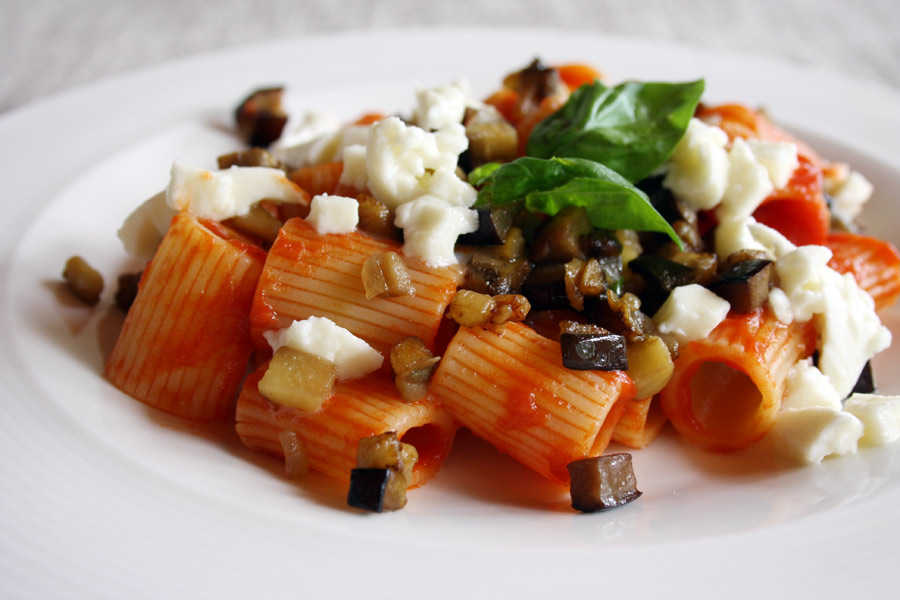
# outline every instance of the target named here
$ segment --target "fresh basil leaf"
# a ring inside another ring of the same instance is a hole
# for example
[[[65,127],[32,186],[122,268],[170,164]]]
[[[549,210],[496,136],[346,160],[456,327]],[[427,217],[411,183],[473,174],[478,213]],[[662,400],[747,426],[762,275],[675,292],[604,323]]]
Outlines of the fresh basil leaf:
[[[542,159],[531,157],[523,157],[494,169],[485,179],[474,206],[501,205],[524,198],[526,207],[553,216],[569,205],[585,207],[593,226],[607,229],[627,229],[665,233],[681,247],[682,243],[669,224],[653,207],[646,194],[610,168],[590,160],[575,158],[562,158]]]
[[[501,166],[501,163],[493,162],[491,163],[487,163],[476,168],[471,171],[468,176],[468,182],[475,187],[481,186],[491,174]]]
[[[628,188],[612,182],[599,179],[580,177],[571,180],[562,186],[548,191],[533,192],[525,195],[525,204],[527,208],[553,215],[569,205],[584,207],[592,224],[596,227],[607,229],[627,229],[665,233],[681,248],[682,242],[670,225],[653,207],[644,193],[636,188]]]
[[[590,177],[604,179],[625,186],[631,187],[630,183],[618,174],[601,164],[588,160],[576,158],[559,158],[543,159],[531,157],[522,157],[511,162],[503,164],[491,170],[489,177],[480,177],[480,182],[483,186],[479,193],[475,206],[482,206],[492,204],[504,204],[519,199],[532,192],[551,190],[564,184],[575,177]]]
[[[683,83],[627,82],[611,88],[598,81],[578,88],[560,110],[538,123],[530,135],[526,150],[527,155],[541,158],[560,157],[573,157],[589,159],[603,164],[619,173],[632,182],[640,181],[665,162],[684,133],[704,90],[704,80]]]

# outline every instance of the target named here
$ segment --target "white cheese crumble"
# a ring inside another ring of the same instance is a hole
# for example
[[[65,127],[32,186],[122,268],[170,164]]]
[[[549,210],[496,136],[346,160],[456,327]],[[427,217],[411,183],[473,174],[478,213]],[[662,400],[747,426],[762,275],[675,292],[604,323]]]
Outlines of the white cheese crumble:
[[[458,124],[462,122],[467,107],[474,104],[468,84],[461,79],[448,84],[416,90],[416,105],[414,111],[414,121],[420,127],[426,130],[438,130],[453,124]]]
[[[765,167],[772,183],[777,190],[786,186],[790,180],[794,172],[799,167],[798,146],[792,142],[778,142],[749,139],[747,143],[756,160]]]
[[[232,167],[226,170],[212,171],[177,161],[172,165],[170,181],[166,191],[166,202],[172,209],[189,212],[197,217],[219,220],[247,214],[254,203],[264,199],[293,203],[301,203],[306,200],[299,188],[289,180],[281,170],[263,167]]]
[[[675,288],[653,318],[657,322],[660,332],[673,334],[681,344],[705,337],[726,318],[730,307],[729,303],[709,290],[697,284],[691,284]]]
[[[890,331],[882,325],[875,311],[873,299],[856,284],[851,274],[841,275],[826,265],[832,252],[823,246],[802,246],[778,259],[775,264],[779,287],[788,300],[790,310],[779,309],[776,315],[785,322],[796,320],[803,322],[819,315],[815,323],[820,337],[819,369],[824,373],[842,399],[850,393],[866,361],[889,346],[891,339]]]
[[[819,366],[843,398],[850,393],[867,361],[876,354],[888,348],[891,342],[891,331],[883,326],[874,309],[874,300],[859,287],[851,274],[840,274],[826,266],[823,270],[825,282],[823,288],[825,307],[820,331],[821,340]]]
[[[856,393],[852,395],[845,401],[844,410],[858,418],[864,425],[863,437],[859,440],[860,444],[875,445],[883,445],[900,438],[900,396],[886,396]]]
[[[310,206],[310,211],[305,220],[316,229],[318,233],[323,235],[349,233],[355,231],[359,221],[358,210],[358,201],[354,198],[332,195],[318,195],[313,197]]]
[[[333,131],[329,131],[306,141],[292,145],[280,145],[271,147],[271,151],[274,156],[291,168],[320,164],[342,160],[344,148],[353,145],[365,145],[369,135],[370,126],[360,125],[353,125]]]
[[[431,192],[432,181],[436,176],[440,182],[446,182],[446,175],[455,173],[459,155],[468,147],[465,129],[461,124],[452,124],[432,134],[416,126],[408,126],[395,116],[374,123],[368,140],[366,154],[369,187],[375,197],[393,210],[400,205]],[[459,184],[449,191],[451,196],[442,198],[453,205],[471,206],[476,196],[475,188],[459,179]]]
[[[369,188],[375,197],[396,212],[394,224],[404,230],[404,253],[408,256],[419,258],[431,266],[444,266],[456,263],[455,246],[457,236],[477,230],[478,222],[477,212],[469,208],[476,201],[477,193],[473,186],[455,175],[459,154],[465,150],[468,143],[462,124],[451,124],[431,134],[416,126],[408,126],[393,116],[373,125],[366,149],[366,170]]]
[[[759,206],[775,189],[786,185],[799,163],[796,143],[735,139],[727,151],[728,136],[721,129],[695,118],[690,121],[687,129],[667,163],[667,171],[663,185],[668,188],[682,201],[697,210],[716,209],[716,216],[719,222],[715,238],[716,253],[723,258],[738,250],[749,249],[772,251],[769,247],[775,240],[763,231],[766,242],[755,238],[754,226],[763,227],[750,217]]]
[[[775,261],[775,270],[777,274],[778,288],[783,291],[788,300],[792,317],[787,322],[795,320],[802,322],[808,321],[815,314],[822,313],[825,309],[823,289],[823,271],[832,255],[830,249],[820,246],[804,246],[787,253]]]
[[[341,122],[335,114],[329,111],[312,110],[300,114],[295,124],[291,116],[281,136],[270,146],[270,150],[276,153],[286,148],[302,144],[324,135],[335,132],[341,128]]]
[[[759,163],[747,143],[739,138],[733,141],[732,147],[728,153],[728,169],[727,184],[719,206],[715,214],[720,221],[725,221],[729,219],[750,217],[763,200],[775,189],[765,166]]]
[[[834,214],[848,222],[852,222],[859,214],[864,206],[870,199],[875,187],[859,172],[851,171],[846,178],[837,182],[830,182],[826,179],[826,191],[831,197],[831,209]]]
[[[268,331],[263,334],[274,352],[283,346],[316,355],[335,364],[337,368],[336,377],[340,379],[352,379],[361,377],[380,368],[383,361],[382,355],[363,340],[325,317],[310,317],[302,321],[294,321],[289,327],[276,331]]]
[[[782,403],[782,409],[796,409],[815,406],[830,408],[838,410],[842,408],[840,396],[821,371],[811,364],[809,358],[797,362],[791,369],[787,378],[785,394]]]
[[[820,463],[826,456],[851,454],[857,451],[858,441],[863,434],[863,423],[851,414],[832,408],[821,406],[807,406],[809,407],[782,410],[770,434],[775,446],[782,454],[808,464]]]
[[[165,190],[148,199],[137,208],[126,218],[117,234],[124,248],[129,255],[142,260],[149,260],[153,257],[173,218],[178,212],[167,205]]]
[[[365,145],[359,144],[354,144],[344,148],[342,153],[343,166],[339,182],[341,185],[348,186],[357,190],[363,190],[367,189],[368,181],[368,176],[366,170],[366,149]]]
[[[395,225],[404,229],[404,241],[403,250],[405,254],[423,259],[430,266],[437,267],[456,264],[455,245],[458,235],[474,232],[478,227],[478,219],[477,212],[461,206],[454,206],[435,196],[426,195],[400,206],[396,209]]]
[[[678,198],[697,210],[714,208],[721,200],[726,188],[729,169],[728,155],[725,149],[728,141],[727,134],[718,127],[708,125],[699,119],[692,118],[684,135],[675,148],[669,160],[667,173],[663,185],[673,191]]]

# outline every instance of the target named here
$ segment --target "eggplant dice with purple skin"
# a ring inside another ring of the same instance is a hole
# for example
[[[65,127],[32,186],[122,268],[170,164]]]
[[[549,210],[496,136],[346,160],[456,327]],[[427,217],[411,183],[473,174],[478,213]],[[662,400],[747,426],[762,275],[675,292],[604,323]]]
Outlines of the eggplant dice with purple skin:
[[[573,509],[583,512],[594,512],[606,510],[620,506],[635,500],[643,494],[636,489],[636,481],[633,469],[631,455],[627,453],[618,453],[574,461],[567,466],[570,476],[570,490]]]
[[[753,259],[736,262],[717,277],[709,286],[710,290],[729,302],[733,311],[744,314],[751,312],[765,304],[768,298],[770,282],[773,271],[772,261],[761,259]]]
[[[605,371],[626,370],[628,366],[625,337],[621,335],[606,332],[604,333],[562,333],[559,338],[561,348],[563,365],[567,368],[575,370],[600,370]]]
[[[407,504],[405,493],[406,483],[401,474],[389,468],[356,468],[351,470],[351,479],[347,502],[349,506],[374,512],[380,512],[398,510]]]

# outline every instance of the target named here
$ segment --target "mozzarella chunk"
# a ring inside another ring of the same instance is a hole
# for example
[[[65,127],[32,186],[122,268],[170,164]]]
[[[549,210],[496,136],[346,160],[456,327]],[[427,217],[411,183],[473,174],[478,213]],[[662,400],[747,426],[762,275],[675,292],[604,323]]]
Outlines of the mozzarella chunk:
[[[129,255],[142,260],[149,260],[153,257],[173,218],[178,212],[167,205],[165,190],[148,199],[137,208],[126,218],[117,234],[124,248]]]
[[[668,169],[663,185],[671,190],[682,200],[697,210],[714,208],[721,200],[727,184],[729,168],[728,155],[725,148],[728,141],[727,135],[720,128],[708,125],[699,119],[692,118],[684,135],[675,148],[668,162]]]
[[[889,443],[900,438],[900,396],[884,396],[858,393],[850,396],[845,402],[844,410],[860,419],[864,426],[863,436],[860,440],[860,444],[881,445]]]
[[[874,309],[874,300],[859,287],[851,274],[840,274],[830,268],[824,267],[824,282],[825,310],[822,318],[819,367],[827,376],[842,398],[846,397],[852,390],[866,362],[873,356],[889,347],[892,337],[890,331],[882,325]]]
[[[343,160],[343,166],[341,175],[339,181],[340,184],[351,187],[358,190],[363,190],[367,189],[368,181],[368,176],[366,170],[366,147],[361,144],[354,144],[344,148],[342,156]]]
[[[781,257],[797,248],[794,244],[775,229],[758,222],[751,217],[747,217],[747,227],[754,240],[763,247],[765,251],[776,259]]]
[[[443,170],[438,170],[433,173],[428,182],[428,195],[436,197],[452,206],[463,207],[467,208],[473,205],[477,197],[477,192],[472,185],[460,178],[455,171]]]
[[[720,204],[716,211],[717,218],[722,221],[734,218],[744,218],[750,216],[774,188],[766,168],[759,163],[747,143],[739,138],[734,140],[732,147],[728,154],[728,167],[727,184]]]
[[[775,262],[775,270],[778,277],[778,286],[788,298],[793,318],[801,322],[808,321],[815,314],[822,313],[825,309],[823,271],[832,255],[830,249],[820,246],[803,246],[784,255]]]
[[[455,245],[458,236],[465,233],[471,233],[478,228],[478,216],[476,211],[462,206],[454,206],[437,197],[426,195],[401,205],[396,210],[395,225],[404,230],[404,254],[422,259],[430,266],[437,267],[456,264]]]
[[[791,369],[787,378],[785,394],[782,404],[783,409],[796,409],[814,406],[830,408],[841,411],[841,398],[822,372],[805,359],[797,362]]]
[[[724,258],[740,250],[760,250],[765,252],[775,259],[795,249],[794,245],[776,230],[756,221],[752,216],[730,219],[718,224],[715,235],[715,249],[718,256]]]
[[[469,87],[465,81],[458,80],[451,83],[430,88],[419,89],[415,92],[417,101],[414,111],[414,120],[417,125],[426,130],[438,130],[453,124],[458,124],[462,122],[467,106],[473,104]]]
[[[354,125],[333,131],[329,131],[306,141],[290,146],[284,145],[272,147],[271,151],[276,157],[291,168],[333,162],[341,160],[343,156],[343,150],[348,146],[366,144],[371,126]]]
[[[790,300],[782,289],[776,287],[772,287],[769,292],[768,301],[768,305],[773,312],[778,321],[785,324],[793,323],[794,317],[790,304]]]
[[[270,150],[275,152],[310,141],[321,136],[338,131],[342,125],[334,113],[325,111],[313,110],[301,114],[295,123],[293,118],[289,118],[288,124],[280,137],[271,145]]]
[[[875,188],[862,174],[852,170],[846,178],[837,185],[831,186],[829,192],[831,196],[831,209],[837,216],[851,223],[859,215],[865,203],[869,201]]]
[[[856,452],[858,441],[863,434],[863,423],[851,414],[832,408],[816,406],[782,410],[770,434],[776,446],[781,453],[804,463],[811,464],[820,463],[826,456],[851,454]]]
[[[660,332],[673,334],[681,344],[706,337],[726,317],[730,307],[728,302],[707,289],[697,284],[676,287],[653,318],[657,322]]]
[[[798,150],[797,145],[792,142],[777,142],[748,139],[747,144],[756,160],[765,167],[773,185],[777,189],[785,187],[799,165]]]
[[[318,195],[313,197],[310,206],[310,211],[305,220],[313,226],[322,235],[348,233],[355,231],[358,223],[358,201],[354,198],[331,195]]]
[[[269,199],[291,203],[304,203],[304,197],[299,188],[289,180],[281,170],[263,167],[234,167],[219,171],[211,171],[177,161],[172,165],[170,181],[166,193],[166,202],[172,209],[189,212],[197,217],[219,220],[247,214],[254,203],[264,199]]]
[[[337,368],[336,375],[338,379],[352,379],[361,377],[380,368],[383,361],[382,355],[363,340],[325,317],[310,317],[302,321],[295,321],[285,329],[263,332],[274,353],[282,346],[288,346],[294,349],[312,354],[333,362]]]
[[[438,172],[455,172],[459,154],[466,149],[468,142],[462,124],[451,125],[432,134],[418,127],[406,125],[396,117],[391,117],[374,124],[367,145],[366,157],[369,188],[376,198],[393,210],[402,204],[413,200],[430,192],[431,181]],[[474,203],[474,188],[469,196]]]
[[[809,245],[797,248],[778,259],[775,264],[779,287],[787,298],[791,317],[788,319],[783,305],[776,314],[780,320],[804,322],[820,314],[815,323],[820,338],[819,347],[820,351],[819,368],[827,377],[841,398],[846,397],[854,386],[864,365],[870,358],[890,346],[891,332],[882,325],[874,310],[874,303],[870,296],[858,286],[850,273],[841,275],[826,265],[832,253],[826,247]]]

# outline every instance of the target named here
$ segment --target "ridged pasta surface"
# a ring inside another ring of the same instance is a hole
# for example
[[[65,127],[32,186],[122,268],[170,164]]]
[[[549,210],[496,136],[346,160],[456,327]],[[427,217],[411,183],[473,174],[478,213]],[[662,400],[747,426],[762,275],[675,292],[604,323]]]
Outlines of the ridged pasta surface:
[[[497,329],[460,328],[448,347],[432,380],[430,391],[459,422],[504,452],[547,477],[560,481],[567,481],[566,465],[574,459],[600,454],[606,446],[623,407],[614,408],[617,402],[628,402],[634,394],[634,384],[624,372],[574,371],[562,366],[559,344],[520,324],[509,323]]]
[[[137,296],[127,316],[120,336],[106,365],[106,375],[118,388],[145,403],[175,415],[194,420],[211,420],[221,418],[229,412],[252,350],[248,314],[264,258],[263,250],[239,241],[222,239],[189,215],[181,214],[175,217],[155,256],[144,271]]]
[[[367,300],[361,276],[362,265],[370,256],[388,251],[399,251],[399,243],[376,239],[361,233],[322,236],[303,220],[293,219],[286,223],[269,253],[252,309],[251,321],[254,340],[259,349],[266,350],[268,346],[262,332],[287,327],[294,320],[302,320],[311,316],[326,317],[360,337],[386,355],[394,344],[409,336],[420,337],[428,346],[432,345],[447,306],[462,278],[460,267],[429,268],[424,264],[406,261],[415,295]]]

